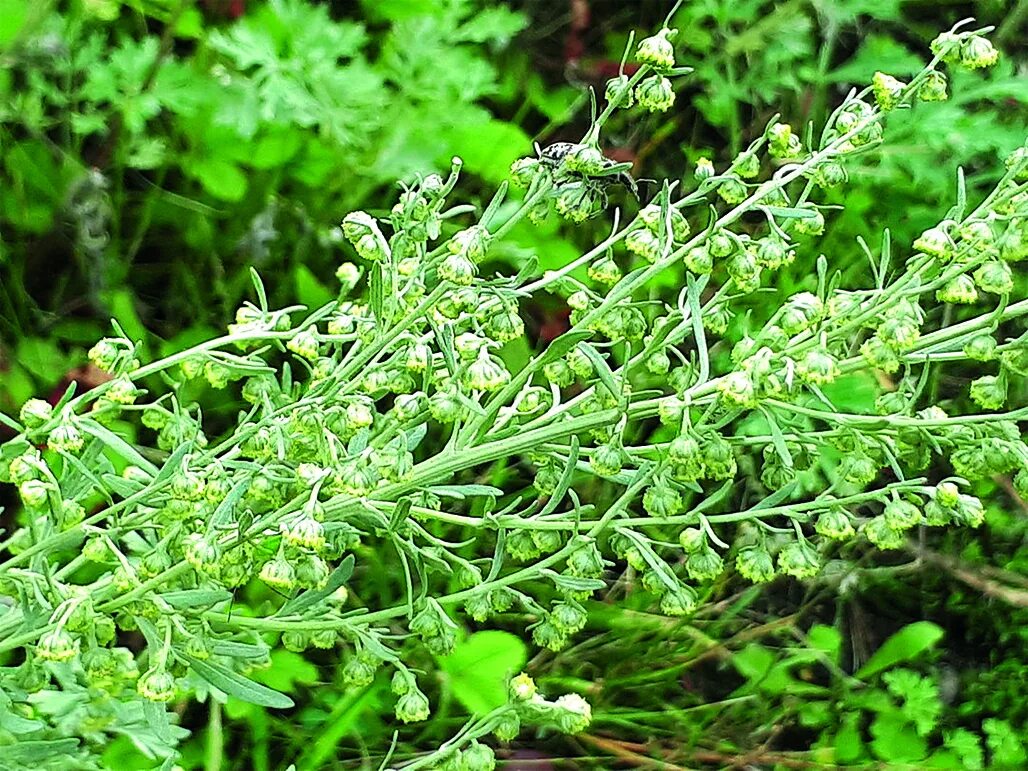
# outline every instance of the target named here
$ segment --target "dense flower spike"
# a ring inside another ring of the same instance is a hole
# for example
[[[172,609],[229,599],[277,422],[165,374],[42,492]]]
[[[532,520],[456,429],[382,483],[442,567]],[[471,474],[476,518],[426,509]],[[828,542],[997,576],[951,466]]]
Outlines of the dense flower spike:
[[[21,508],[0,551],[0,653],[26,679],[44,662],[69,683],[116,677],[153,720],[168,702],[199,690],[281,708],[291,701],[246,674],[272,661],[270,648],[335,650],[345,688],[369,688],[387,671],[400,724],[431,717],[437,679],[414,675],[452,653],[473,625],[516,612],[538,647],[562,651],[589,625],[590,599],[616,579],[666,616],[685,616],[725,584],[809,579],[853,549],[900,549],[915,527],[978,527],[986,513],[971,486],[1001,473],[1028,487],[1028,453],[1015,400],[1028,369],[1022,331],[1028,305],[1015,262],[1028,258],[1028,149],[1012,154],[993,192],[974,208],[965,199],[909,245],[884,241],[867,284],[849,267],[860,252],[818,257],[817,243],[834,211],[820,190],[846,186],[851,155],[875,151],[887,112],[946,97],[946,79],[932,65],[904,82],[877,72],[863,98],[847,96],[820,137],[776,119],[724,169],[701,159],[688,179],[663,181],[635,208],[641,185],[601,150],[601,129],[613,110],[669,111],[675,104],[673,32],[666,29],[638,44],[637,65],[607,83],[607,104],[580,142],[558,142],[512,164],[511,177],[477,218],[473,206],[450,205],[463,163],[408,184],[384,218],[358,211],[343,218],[339,297],[323,307],[270,309],[260,281],[225,336],[145,364],[146,349],[122,337],[104,338],[89,355],[112,378],[55,404],[30,399],[7,424],[16,435],[0,447],[0,480],[16,489]],[[593,708],[575,692],[550,700],[522,673],[509,680],[508,700],[421,762],[421,767],[488,769],[496,764],[485,737],[511,740],[524,724],[576,734],[589,727]],[[517,228],[557,211],[574,244],[598,231],[576,225],[604,215],[613,200],[610,228],[578,257],[558,263],[510,241]],[[976,69],[994,63],[997,52],[981,34],[954,30],[932,44],[943,61]],[[953,386],[937,404],[923,376],[942,370]],[[814,266],[807,276],[780,282],[780,272],[792,263]],[[778,298],[769,313],[749,302],[757,292]],[[133,632],[133,651],[115,647],[118,629]],[[855,407],[851,391],[879,391]],[[373,607],[382,595],[401,599],[389,607]],[[238,594],[250,603],[242,613],[231,605]]]

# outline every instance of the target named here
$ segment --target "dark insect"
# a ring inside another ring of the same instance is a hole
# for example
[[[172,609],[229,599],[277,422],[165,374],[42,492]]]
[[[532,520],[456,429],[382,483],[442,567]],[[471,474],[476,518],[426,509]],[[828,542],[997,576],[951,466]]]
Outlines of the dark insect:
[[[584,177],[605,187],[615,184],[620,184],[627,188],[638,201],[639,199],[638,185],[628,172],[633,164],[617,162],[611,159],[604,159],[604,171]],[[569,153],[582,146],[574,143],[564,142],[555,142],[542,149],[536,146],[538,156],[541,161],[552,167],[556,168]],[[570,175],[581,176],[573,172],[565,172]]]

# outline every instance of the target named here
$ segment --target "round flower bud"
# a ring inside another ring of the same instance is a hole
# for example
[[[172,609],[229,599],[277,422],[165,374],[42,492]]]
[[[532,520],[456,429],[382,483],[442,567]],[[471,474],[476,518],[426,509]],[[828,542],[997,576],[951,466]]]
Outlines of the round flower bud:
[[[707,246],[703,245],[699,245],[688,250],[684,256],[684,263],[687,269],[698,275],[709,275],[713,269],[713,256]]]
[[[824,306],[820,298],[809,292],[801,292],[791,296],[783,308],[779,318],[779,326],[790,336],[798,334],[812,326],[824,316]]]
[[[546,380],[560,387],[566,387],[575,382],[575,373],[564,359],[559,359],[548,363],[543,368],[543,373]]]
[[[842,540],[851,537],[855,532],[848,515],[844,509],[837,507],[832,507],[821,514],[815,522],[815,532],[824,537],[834,540]]]
[[[395,708],[395,714],[398,719],[405,723],[425,721],[430,715],[430,705],[427,697],[416,687],[412,687],[409,691],[399,696]]]
[[[961,495],[953,512],[953,519],[955,523],[963,526],[975,528],[981,525],[984,520],[984,508],[981,502],[977,497],[968,495]]]
[[[900,363],[896,350],[877,336],[865,340],[861,346],[860,351],[864,358],[870,366],[888,373],[894,373],[899,369]]]
[[[845,480],[859,486],[863,486],[874,480],[878,474],[878,464],[867,454],[858,451],[846,455],[840,465],[839,470]]]
[[[952,278],[936,292],[936,297],[940,302],[958,304],[972,304],[977,301],[978,295],[974,281],[970,276],[963,274]]]
[[[797,373],[805,382],[818,385],[828,384],[834,381],[839,375],[839,369],[835,357],[822,348],[814,348],[806,352],[800,362],[797,363]]]
[[[767,134],[768,142],[768,150],[771,156],[778,159],[788,160],[798,158],[802,152],[802,144],[800,138],[793,131],[790,125],[782,123],[776,123],[770,127]]]
[[[438,275],[440,279],[449,281],[459,286],[468,286],[473,282],[477,272],[477,265],[464,253],[451,253],[443,260],[438,269]]]
[[[499,718],[493,731],[497,739],[504,742],[508,742],[514,740],[520,734],[521,726],[521,719],[515,711],[510,711],[505,713]]]
[[[634,97],[632,91],[629,87],[630,78],[622,74],[615,78],[608,80],[605,87],[605,98],[607,102],[614,106],[624,109],[631,108],[634,104]]]
[[[989,361],[994,359],[996,355],[997,342],[990,334],[979,334],[970,339],[964,346],[963,351],[970,359],[977,361]]]
[[[693,174],[694,178],[699,182],[703,182],[711,178],[715,175],[715,170],[713,164],[709,158],[702,157],[697,160]]]
[[[23,504],[27,507],[33,508],[42,506],[47,502],[50,488],[50,484],[39,480],[29,480],[21,483],[18,487],[18,492]]]
[[[760,161],[758,155],[749,149],[739,154],[733,161],[730,169],[739,176],[745,179],[751,179],[757,177],[760,171]]]
[[[676,515],[682,509],[682,497],[663,477],[658,477],[654,484],[647,489],[643,497],[643,506],[648,515],[655,517],[664,517]]]
[[[531,641],[541,648],[554,652],[561,651],[567,647],[567,634],[550,620],[546,620],[536,626],[531,632]]]
[[[776,236],[769,236],[756,241],[756,257],[759,265],[772,270],[777,269],[791,263],[795,256],[794,252],[788,248],[788,244]]]
[[[311,326],[303,330],[299,331],[291,338],[286,342],[286,348],[299,356],[310,361],[315,361],[320,354],[320,344],[315,327]]]
[[[480,225],[475,225],[453,235],[446,245],[448,250],[452,254],[462,254],[477,263],[483,259],[488,249],[491,237],[487,229]]]
[[[821,188],[825,190],[832,189],[848,181],[848,174],[842,164],[837,161],[826,161],[817,166],[814,176],[814,182]]]
[[[535,697],[538,691],[537,687],[533,679],[527,674],[523,672],[510,679],[508,686],[508,690],[512,699],[516,701],[530,701]]]
[[[723,571],[724,566],[722,557],[709,545],[705,545],[689,554],[686,561],[685,569],[689,576],[697,581],[704,581],[716,579]]]
[[[964,40],[960,48],[960,64],[970,69],[976,69],[987,68],[995,65],[999,57],[999,52],[987,38],[979,36],[974,36]]]
[[[168,702],[174,699],[176,692],[175,677],[162,666],[152,668],[139,677],[136,686],[137,692],[145,699],[156,702]]]
[[[595,448],[590,456],[589,464],[593,472],[600,476],[614,476],[621,472],[625,459],[624,451],[620,445],[610,444],[604,444]]]
[[[640,228],[629,233],[626,237],[624,242],[627,249],[632,253],[642,257],[649,262],[655,262],[660,256],[661,247],[659,238],[648,229],[644,228]]]
[[[363,655],[350,656],[341,669],[340,676],[344,687],[351,688],[365,688],[373,682],[380,662],[376,659]]]
[[[671,365],[670,357],[665,351],[661,350],[655,352],[647,357],[645,364],[647,371],[654,375],[665,375],[669,372]]]
[[[462,765],[461,767],[462,771],[494,771],[496,764],[495,754],[491,748],[476,741],[472,741],[468,747],[463,750]]]
[[[1007,295],[1013,290],[1013,278],[1011,269],[1008,263],[997,260],[983,263],[974,273],[974,281],[981,290],[999,295]]]
[[[614,260],[608,255],[604,255],[599,258],[590,265],[587,272],[590,279],[600,284],[607,286],[612,286],[618,282],[622,276],[619,268]]]
[[[909,529],[923,522],[923,515],[920,509],[909,501],[898,499],[893,499],[886,504],[881,515],[889,528],[901,532]]]
[[[717,381],[717,390],[720,397],[728,407],[749,408],[755,407],[759,403],[756,386],[750,373],[742,371],[733,371]]]
[[[87,355],[90,362],[100,369],[106,372],[114,372],[121,357],[120,344],[121,340],[109,338],[103,338],[98,342],[89,350]]]
[[[954,244],[946,231],[939,227],[935,227],[925,230],[913,243],[913,248],[930,256],[945,261],[951,259],[955,252]]]
[[[884,516],[878,516],[869,520],[862,526],[861,531],[869,541],[879,548],[885,550],[893,550],[901,548],[905,542],[904,533],[892,528]]]
[[[78,653],[79,647],[78,641],[63,629],[59,628],[41,635],[35,650],[37,657],[45,661],[62,662],[70,660]]]
[[[74,424],[66,423],[59,426],[51,431],[47,441],[51,449],[61,452],[69,452],[74,453],[80,451],[85,444],[85,440]]]
[[[514,161],[510,170],[512,182],[516,187],[527,188],[532,182],[543,167],[541,162],[537,158],[527,157],[523,157]]]
[[[736,205],[747,199],[748,192],[746,186],[740,178],[734,174],[727,174],[719,183],[717,189],[717,193],[728,205]]]
[[[696,592],[682,583],[674,587],[667,589],[661,594],[659,605],[662,614],[673,617],[678,617],[690,614],[695,610],[697,603]]]
[[[679,242],[685,241],[690,233],[690,227],[684,215],[677,208],[669,207],[665,213],[659,204],[649,204],[640,211],[639,218],[653,234],[659,237],[666,235],[669,221],[672,239]]]
[[[561,162],[569,170],[587,176],[593,176],[604,171],[607,161],[603,154],[596,146],[588,144],[580,144],[566,154]]]
[[[320,550],[325,547],[326,541],[323,525],[308,513],[294,519],[288,524],[283,523],[282,528],[284,540],[290,545],[316,550]]]
[[[816,552],[805,540],[798,540],[788,544],[779,552],[777,560],[779,569],[784,573],[800,579],[812,577],[817,574],[820,568],[820,561]]]
[[[825,226],[825,218],[819,209],[809,208],[804,210],[809,212],[812,215],[808,217],[801,217],[794,220],[794,228],[795,232],[802,235],[815,236],[820,235],[824,232]]]
[[[183,556],[186,562],[197,570],[208,571],[215,569],[222,552],[219,547],[200,533],[192,533],[185,538],[183,544]]]
[[[1007,399],[1007,378],[1001,375],[997,376],[987,375],[978,378],[971,383],[970,390],[970,395],[973,401],[984,409],[997,410],[1002,409]]]
[[[53,414],[53,406],[46,401],[41,399],[33,398],[26,401],[19,412],[19,417],[21,421],[27,428],[31,429],[38,428],[50,420]]]
[[[886,112],[890,111],[898,105],[907,84],[889,75],[878,71],[872,76],[872,92],[879,107]]]
[[[663,28],[656,35],[642,39],[637,47],[636,58],[640,63],[649,65],[658,71],[665,72],[675,67],[674,47],[670,40],[677,34],[677,30]]]
[[[651,112],[665,112],[674,104],[676,95],[670,80],[659,75],[653,75],[645,79],[636,86],[635,97],[641,107]]]
[[[557,726],[562,732],[569,734],[579,733],[587,728],[591,721],[591,708],[588,702],[578,694],[566,694],[558,698],[554,705],[557,710],[556,720]]]
[[[466,386],[472,389],[483,391],[493,391],[501,388],[509,382],[510,374],[498,359],[494,358],[489,352],[487,348],[483,346],[480,350],[476,359],[468,368],[465,378]]]
[[[560,216],[573,223],[582,223],[601,212],[605,204],[606,199],[601,189],[589,180],[567,182],[561,185],[553,206]]]
[[[394,401],[393,410],[397,418],[401,421],[413,420],[426,406],[426,399],[424,393],[419,391],[411,394],[399,394]]]
[[[917,93],[918,98],[926,102],[938,102],[948,100],[947,85],[947,81],[944,74],[935,70],[931,70],[927,75],[922,83],[919,87]]]
[[[587,614],[584,608],[574,600],[555,603],[552,608],[549,617],[550,622],[559,630],[568,635],[575,634],[585,627],[587,620]]]
[[[589,541],[578,548],[569,555],[566,562],[567,571],[570,575],[578,577],[596,578],[602,575],[604,570],[604,561],[602,555],[595,542]]]
[[[740,550],[736,557],[735,563],[736,569],[742,577],[754,583],[765,583],[771,581],[776,576],[776,569],[771,555],[765,548],[758,546],[748,546]]]
[[[295,587],[296,583],[295,571],[291,564],[282,557],[277,557],[263,564],[259,575],[260,579],[270,586],[282,590],[289,590]]]

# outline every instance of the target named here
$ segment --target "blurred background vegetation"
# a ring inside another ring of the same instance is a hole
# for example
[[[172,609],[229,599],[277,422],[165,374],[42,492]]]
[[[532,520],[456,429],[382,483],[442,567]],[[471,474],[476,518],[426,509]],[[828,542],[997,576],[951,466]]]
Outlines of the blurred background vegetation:
[[[656,30],[673,4],[654,0],[370,0],[318,3],[311,0],[0,0],[0,410],[13,413],[28,397],[95,382],[84,352],[116,320],[153,355],[165,355],[218,333],[248,295],[250,266],[262,273],[273,303],[323,304],[337,296],[332,273],[349,252],[336,227],[350,210],[388,211],[403,179],[446,169],[453,154],[465,159],[464,196],[477,205],[505,178],[510,162],[540,143],[579,139],[589,122],[589,91],[616,73],[629,33]],[[623,595],[628,576],[591,610],[590,632],[568,651],[536,655],[527,665],[543,686],[585,692],[594,703],[594,727],[580,737],[525,736],[507,751],[508,769],[647,767],[653,757],[676,766],[815,768],[830,761],[915,767],[1018,768],[1028,763],[1028,510],[1003,478],[977,491],[990,504],[985,528],[939,536],[898,559],[855,545],[817,583],[744,587],[728,576],[715,585],[704,610],[688,623],[650,614],[645,594]],[[861,157],[825,237],[779,274],[779,285],[754,296],[752,312],[758,318],[786,295],[810,286],[818,253],[854,278],[868,271],[857,238],[878,244],[886,227],[901,251],[955,201],[955,169],[962,167],[972,200],[999,177],[1002,158],[1028,134],[1028,1],[686,0],[673,17],[679,61],[695,66],[668,114],[618,116],[603,137],[608,155],[633,162],[637,178],[686,178],[700,156],[720,167],[761,133],[773,116],[818,130],[843,95],[879,70],[901,78],[919,69],[934,35],[966,16],[997,27],[993,39],[1006,56],[987,76],[954,74],[953,99],[890,116],[883,150]],[[189,768],[375,768],[394,731],[387,683],[346,690],[334,652],[281,654],[263,675],[273,687],[301,695],[291,715],[231,702],[222,716],[201,705],[181,718],[194,731],[182,763]],[[462,725],[491,666],[505,671],[525,656],[525,619],[511,613],[500,636],[476,635],[438,668],[443,706],[430,723],[400,731],[400,754],[434,746]],[[544,269],[567,263],[605,227],[567,229],[555,222],[517,227],[494,257],[515,265],[534,253]],[[523,309],[536,336],[559,333],[566,311],[556,297]],[[399,591],[384,562],[363,587],[366,603],[392,604]],[[149,766],[127,738],[108,747],[107,763],[133,769]],[[854,409],[869,409],[874,390],[854,380],[843,385]],[[966,389],[966,382],[935,384],[939,398]],[[668,272],[668,289],[683,278]]]

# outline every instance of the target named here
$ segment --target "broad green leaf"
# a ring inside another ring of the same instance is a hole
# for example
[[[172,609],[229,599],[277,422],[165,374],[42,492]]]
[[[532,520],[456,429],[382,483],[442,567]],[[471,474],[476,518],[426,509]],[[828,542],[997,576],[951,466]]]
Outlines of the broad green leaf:
[[[869,730],[873,738],[871,748],[875,755],[887,762],[911,762],[923,759],[927,753],[927,742],[916,731],[913,725],[900,712],[891,711],[878,714],[872,722]]]
[[[842,726],[835,736],[834,742],[836,761],[842,763],[852,763],[864,757],[866,753],[860,730],[860,720],[861,716],[859,712],[846,714],[843,718]]]
[[[867,679],[899,663],[909,661],[933,647],[940,641],[944,633],[938,625],[926,620],[908,625],[890,637],[855,674],[856,678]]]
[[[476,632],[457,645],[452,653],[439,660],[455,698],[473,715],[481,716],[507,702],[507,680],[519,672],[527,661],[527,649],[521,639],[507,632],[496,630]]]
[[[881,390],[873,375],[867,371],[860,371],[841,376],[834,381],[821,387],[822,391],[840,411],[862,414],[875,414],[874,403]]]
[[[228,695],[245,702],[271,708],[289,708],[295,705],[293,700],[286,695],[246,678],[238,673],[214,662],[202,660],[183,654],[192,669],[210,684]]]
[[[767,648],[755,643],[751,643],[741,650],[732,655],[731,662],[743,677],[752,682],[758,682],[767,675],[774,663],[775,657]]]
[[[842,639],[841,633],[834,627],[821,624],[816,624],[808,631],[808,640],[811,646],[825,653],[833,662],[838,663],[839,653],[841,649]]]
[[[530,137],[518,126],[494,119],[489,119],[485,122],[453,127],[450,147],[464,160],[466,171],[473,173],[492,183],[498,183],[506,179],[511,165],[516,159],[531,152],[532,148]],[[449,162],[449,157],[437,159],[441,165]]]
[[[210,195],[223,201],[234,202],[240,201],[245,195],[247,188],[247,179],[239,167],[229,161],[219,158],[195,159],[189,162],[186,171],[197,179]]]
[[[0,0],[0,47],[14,40],[18,35],[28,16],[28,0]]]
[[[274,650],[271,655],[271,666],[266,669],[257,671],[254,676],[270,687],[278,691],[295,691],[297,684],[308,685],[315,683],[319,677],[317,668],[300,654],[285,650]]]

